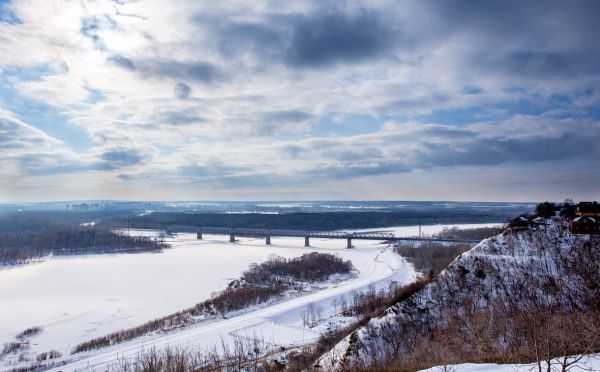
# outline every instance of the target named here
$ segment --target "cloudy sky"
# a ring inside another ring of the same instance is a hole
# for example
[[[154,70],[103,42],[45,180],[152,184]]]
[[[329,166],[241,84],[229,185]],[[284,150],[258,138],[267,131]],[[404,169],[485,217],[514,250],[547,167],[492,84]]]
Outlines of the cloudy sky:
[[[0,0],[0,201],[91,199],[216,200],[351,199],[457,200],[551,200],[600,198],[600,1],[542,1],[325,1],[69,0]]]

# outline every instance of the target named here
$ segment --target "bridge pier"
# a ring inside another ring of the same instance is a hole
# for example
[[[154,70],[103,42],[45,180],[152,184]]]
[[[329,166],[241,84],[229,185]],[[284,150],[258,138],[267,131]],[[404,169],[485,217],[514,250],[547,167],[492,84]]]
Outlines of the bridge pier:
[[[203,238],[202,234],[203,233],[199,232],[197,234],[197,239],[202,240]]]
[[[306,247],[310,247],[309,237],[307,235],[305,238],[305,242],[304,246]]]
[[[347,247],[348,249],[352,248],[352,244],[351,240],[352,240],[351,238],[347,238]]]
[[[266,245],[271,245],[271,238],[270,236],[266,236]]]
[[[236,241],[235,238],[234,234],[232,233],[230,234],[230,238],[229,242],[233,242],[232,243]]]

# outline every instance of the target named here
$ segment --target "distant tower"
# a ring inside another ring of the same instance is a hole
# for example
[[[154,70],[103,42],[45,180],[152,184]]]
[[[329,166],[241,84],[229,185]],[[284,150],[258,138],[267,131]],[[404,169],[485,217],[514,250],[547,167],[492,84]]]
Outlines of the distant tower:
[[[419,219],[419,235],[418,235],[420,239],[422,236],[422,232],[421,219]]]

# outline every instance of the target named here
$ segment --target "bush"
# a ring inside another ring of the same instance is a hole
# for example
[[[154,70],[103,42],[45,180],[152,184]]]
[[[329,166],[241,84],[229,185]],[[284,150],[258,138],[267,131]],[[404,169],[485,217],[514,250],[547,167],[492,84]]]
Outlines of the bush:
[[[261,264],[254,264],[250,266],[249,270],[243,273],[241,280],[247,284],[260,285],[270,284],[272,281],[277,280],[289,279],[297,281],[321,281],[333,274],[346,274],[353,270],[351,261],[345,261],[335,255],[324,253],[312,252],[296,258],[287,259],[277,256],[272,256],[265,262]]]
[[[34,326],[36,327],[31,327],[18,334],[16,337],[19,340],[23,340],[25,339],[33,336],[36,335],[42,331],[42,328],[38,326]]]

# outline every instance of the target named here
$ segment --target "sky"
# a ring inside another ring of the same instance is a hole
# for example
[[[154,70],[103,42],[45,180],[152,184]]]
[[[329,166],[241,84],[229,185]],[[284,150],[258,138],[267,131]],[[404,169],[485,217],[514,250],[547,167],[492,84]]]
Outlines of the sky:
[[[316,0],[312,1],[82,0],[0,0],[0,202],[90,199],[157,200],[456,200],[522,201],[600,199],[600,2],[592,0],[546,1],[456,1]]]

